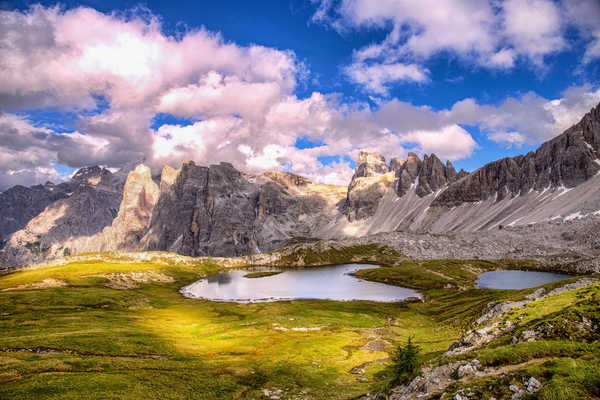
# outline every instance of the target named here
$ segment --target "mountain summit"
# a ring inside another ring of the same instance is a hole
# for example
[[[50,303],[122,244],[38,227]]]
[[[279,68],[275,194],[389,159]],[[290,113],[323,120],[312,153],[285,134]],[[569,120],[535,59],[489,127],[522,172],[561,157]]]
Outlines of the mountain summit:
[[[600,104],[583,117],[580,122],[526,155],[503,159],[487,164],[470,174],[462,170],[458,173],[450,162],[443,163],[434,153],[422,158],[410,152],[406,159],[392,158],[388,164],[383,156],[367,151],[360,151],[353,177],[348,187],[321,185],[297,175],[281,172],[247,174],[239,171],[228,163],[200,167],[190,160],[176,170],[166,165],[156,183],[147,167],[142,164],[114,174],[100,166],[80,169],[69,182],[56,185],[49,183],[28,188],[16,186],[0,194],[1,249],[0,256],[4,267],[86,251],[111,250],[166,250],[188,255],[232,256],[270,251],[307,238],[325,239],[355,237],[399,230],[436,233],[484,231],[503,226],[516,226],[552,221],[568,221],[592,215],[600,215]]]

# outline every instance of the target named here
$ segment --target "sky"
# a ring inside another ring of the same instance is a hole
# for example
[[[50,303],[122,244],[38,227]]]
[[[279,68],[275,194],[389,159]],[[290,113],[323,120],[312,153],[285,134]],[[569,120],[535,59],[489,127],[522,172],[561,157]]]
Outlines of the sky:
[[[56,2],[0,1],[0,191],[17,184],[28,185],[65,180],[78,168],[97,164],[116,169],[143,161],[158,173],[164,163],[176,168],[187,159],[204,166],[226,160],[244,172],[256,173],[271,170],[290,171],[323,183],[347,185],[350,180],[361,148],[390,157],[405,158],[409,150],[421,155],[432,153],[470,172],[498,158],[527,153],[572,125],[600,101],[600,0],[310,0],[166,2],[105,1]]]

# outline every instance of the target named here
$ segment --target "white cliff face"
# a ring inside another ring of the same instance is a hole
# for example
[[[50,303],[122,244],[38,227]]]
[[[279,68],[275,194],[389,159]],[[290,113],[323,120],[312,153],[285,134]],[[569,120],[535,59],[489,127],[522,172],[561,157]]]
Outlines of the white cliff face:
[[[104,229],[102,233],[94,242],[100,242],[96,245],[103,250],[139,249],[139,243],[141,238],[149,226],[153,210],[158,200],[159,194],[159,187],[152,179],[150,167],[140,164],[128,175],[123,192],[123,199],[120,206],[118,215],[110,226]]]
[[[358,159],[356,163],[356,169],[355,176],[356,178],[363,177],[372,177],[387,173],[389,170],[384,157],[376,153],[371,152],[367,151],[360,151]]]

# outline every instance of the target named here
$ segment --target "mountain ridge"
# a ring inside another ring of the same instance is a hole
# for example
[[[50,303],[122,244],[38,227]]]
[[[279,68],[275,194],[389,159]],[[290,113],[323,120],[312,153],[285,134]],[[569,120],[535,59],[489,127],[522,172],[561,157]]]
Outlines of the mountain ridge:
[[[105,168],[91,167],[80,169],[68,183],[39,185],[31,188],[14,187],[0,194],[0,204],[8,204],[0,213],[0,220],[15,219],[12,224],[6,224],[0,238],[3,242],[0,258],[5,266],[59,257],[66,253],[111,250],[166,250],[193,256],[237,256],[274,250],[304,238],[333,239],[357,237],[395,231],[443,233],[484,231],[505,225],[520,225],[600,214],[600,200],[597,194],[600,183],[600,104],[573,126],[528,154],[494,161],[470,173],[456,170],[449,161],[444,163],[433,153],[422,158],[411,152],[406,159],[392,158],[388,164],[381,155],[366,151],[360,151],[354,175],[348,187],[318,184],[305,177],[285,172],[249,174],[237,170],[228,162],[202,167],[189,160],[177,170],[165,165],[159,178],[153,177],[149,168],[141,164],[114,174]],[[22,196],[28,197],[29,201],[16,204]],[[9,213],[19,210],[15,218]]]

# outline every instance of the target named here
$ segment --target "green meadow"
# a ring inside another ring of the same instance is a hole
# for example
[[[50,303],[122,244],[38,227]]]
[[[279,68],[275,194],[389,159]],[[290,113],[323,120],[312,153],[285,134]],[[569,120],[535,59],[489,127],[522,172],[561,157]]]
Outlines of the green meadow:
[[[533,290],[513,291],[483,290],[473,288],[476,271],[494,269],[494,264],[438,260],[419,265],[410,263],[359,271],[363,278],[422,289],[425,302],[392,303],[319,301],[313,300],[244,304],[210,302],[184,298],[178,291],[181,287],[218,271],[218,264],[200,262],[184,265],[112,262],[92,260],[20,271],[0,277],[0,399],[260,399],[277,392],[282,398],[331,399],[355,398],[384,388],[391,377],[386,372],[393,349],[411,337],[421,347],[423,362],[438,362],[440,356],[493,301],[521,299]],[[538,308],[533,306],[506,317],[520,320],[525,326],[567,311],[575,314],[573,294],[569,292],[559,298],[546,301]],[[493,364],[519,362],[540,349],[521,349],[512,360],[507,342],[500,341],[480,351],[483,362]],[[580,347],[564,348],[555,369],[566,369],[569,359],[598,366],[596,358],[581,359],[582,354],[597,354],[597,347],[584,338]],[[114,279],[141,276],[125,288],[114,285]],[[592,304],[599,292],[596,287],[578,300]],[[594,314],[593,306],[580,304],[578,310]],[[544,367],[538,366],[540,374],[548,374]]]

